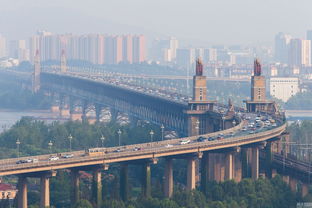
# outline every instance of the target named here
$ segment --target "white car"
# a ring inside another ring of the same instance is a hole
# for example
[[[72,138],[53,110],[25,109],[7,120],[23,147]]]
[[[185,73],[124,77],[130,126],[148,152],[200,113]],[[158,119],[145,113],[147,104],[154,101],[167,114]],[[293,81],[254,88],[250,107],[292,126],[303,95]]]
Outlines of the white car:
[[[181,140],[180,144],[182,145],[185,144],[189,144],[190,142],[190,140]]]
[[[173,147],[173,145],[172,144],[168,144],[164,146],[167,148]]]
[[[49,161],[54,161],[59,160],[59,157],[55,156],[50,156],[49,159]]]

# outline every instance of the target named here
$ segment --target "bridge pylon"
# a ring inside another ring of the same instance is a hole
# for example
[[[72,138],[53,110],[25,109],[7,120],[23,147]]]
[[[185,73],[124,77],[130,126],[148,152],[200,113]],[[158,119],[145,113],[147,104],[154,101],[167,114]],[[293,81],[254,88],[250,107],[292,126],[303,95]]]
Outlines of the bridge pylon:
[[[37,50],[36,53],[34,60],[34,70],[32,76],[32,91],[33,93],[37,93],[40,89],[40,78],[41,70],[40,59],[39,50]]]
[[[197,59],[196,64],[196,73],[193,77],[193,98],[188,104],[188,110],[184,111],[188,118],[187,122],[188,128],[188,135],[191,136],[207,133],[213,131],[212,123],[209,118],[209,114],[213,109],[215,101],[209,101],[207,98],[207,91],[206,76],[203,75],[203,65],[201,59]]]
[[[258,59],[255,59],[254,64],[254,74],[251,78],[251,100],[245,100],[246,105],[248,113],[249,112],[267,112],[274,113],[278,111],[277,108],[276,104],[274,101],[270,101],[266,100],[266,84],[265,77],[261,75],[261,65]]]

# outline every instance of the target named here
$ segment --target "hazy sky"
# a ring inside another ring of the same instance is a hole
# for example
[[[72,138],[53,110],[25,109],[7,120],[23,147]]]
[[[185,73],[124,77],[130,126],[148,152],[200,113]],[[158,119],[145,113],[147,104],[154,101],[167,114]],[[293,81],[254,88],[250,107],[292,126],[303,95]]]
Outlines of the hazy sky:
[[[291,33],[295,36],[304,38],[307,29],[312,29],[312,0],[0,0],[0,32],[12,38],[24,37],[34,33],[38,28],[61,33],[67,32],[82,33],[98,32],[115,33],[147,33],[151,35],[168,35],[183,39],[195,40],[221,44],[259,44],[273,41],[274,35],[280,31]]]

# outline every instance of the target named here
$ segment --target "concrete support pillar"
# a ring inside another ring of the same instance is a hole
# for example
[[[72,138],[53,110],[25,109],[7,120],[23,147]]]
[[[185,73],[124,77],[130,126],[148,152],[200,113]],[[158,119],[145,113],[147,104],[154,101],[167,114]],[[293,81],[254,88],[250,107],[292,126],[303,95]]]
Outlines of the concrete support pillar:
[[[303,183],[301,186],[301,196],[304,197],[309,193],[309,184]]]
[[[209,160],[210,154],[208,152],[204,152],[201,161],[201,171],[200,169],[201,177],[201,181],[200,179],[201,185],[201,191],[205,194],[207,194],[208,185],[209,177],[210,179],[209,172]]]
[[[220,154],[215,154],[214,159],[214,180],[218,182],[221,182],[221,167],[222,167],[220,159]]]
[[[251,176],[249,174],[248,157],[247,150],[246,148],[242,148],[241,152],[242,166],[242,178],[246,178]]]
[[[226,159],[225,174],[225,180],[232,180],[234,178],[233,175],[233,154],[234,153],[230,152],[226,154]]]
[[[102,198],[102,186],[101,169],[99,168],[94,170],[93,171],[92,191],[92,201],[96,204],[98,208],[101,206]]]
[[[164,191],[165,197],[170,198],[172,196],[173,192],[173,174],[172,159],[168,159],[166,160],[165,171],[165,176]]]
[[[266,177],[270,178],[275,177],[272,174],[272,142],[267,142],[266,146],[265,147],[265,171]]]
[[[40,208],[45,208],[50,206],[50,178],[48,176],[44,175],[40,177],[40,190],[41,194],[40,203]]]
[[[71,195],[71,203],[74,204],[80,200],[80,196],[79,183],[80,183],[79,176],[79,171],[75,169],[74,169],[72,170],[71,171],[72,188]]]
[[[252,179],[257,180],[259,177],[259,148],[257,147],[253,147],[252,150],[252,165],[251,163],[252,169]]]
[[[297,184],[298,182],[295,178],[289,177],[289,185],[290,187],[293,192],[297,192]]]
[[[142,196],[146,198],[151,197],[151,170],[150,163],[145,163],[144,165],[143,163],[142,172],[143,177],[142,180]]]
[[[196,181],[195,179],[196,175],[195,170],[195,160],[194,158],[190,158],[188,159],[187,174],[187,185],[186,189],[189,191],[194,190],[196,185]]]
[[[19,176],[18,179],[18,208],[26,208],[28,207],[27,202],[27,178],[23,176]]]
[[[238,183],[242,180],[242,163],[241,158],[239,154],[235,154],[234,157],[234,176],[233,176],[235,181]]]
[[[128,165],[126,164],[121,164],[120,175],[120,196],[123,201],[127,201],[129,198],[129,193],[128,170]]]

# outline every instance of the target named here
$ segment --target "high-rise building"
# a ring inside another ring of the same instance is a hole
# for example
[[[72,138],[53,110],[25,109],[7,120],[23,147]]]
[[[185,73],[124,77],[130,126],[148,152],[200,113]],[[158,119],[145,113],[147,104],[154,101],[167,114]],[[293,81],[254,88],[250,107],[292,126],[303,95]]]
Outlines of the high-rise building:
[[[26,49],[26,41],[24,40],[13,40],[9,42],[9,46],[8,55],[10,58],[15,58],[16,60],[19,56],[19,50],[22,49]]]
[[[195,57],[195,53],[194,49],[177,49],[177,56],[176,61],[179,66],[187,68],[192,66],[191,65],[194,63]]]
[[[207,48],[209,49],[204,49],[204,53],[203,58],[204,63],[215,62],[217,61],[217,49],[213,48]]]
[[[171,55],[170,55],[172,60],[175,60],[176,58],[176,50],[178,49],[179,45],[179,41],[174,37],[170,37],[169,42],[169,50],[170,48]]]
[[[133,37],[133,63],[141,63],[145,61],[146,59],[146,52],[145,37],[142,35],[137,35]]]
[[[275,37],[275,60],[282,63],[287,63],[288,61],[288,50],[289,44],[292,38],[289,34],[285,34],[280,32]]]
[[[6,41],[5,37],[0,34],[0,58],[7,56],[6,55],[6,49],[7,51],[6,46]]]
[[[289,53],[288,62],[291,67],[294,66],[310,66],[311,64],[311,42],[310,40],[296,39],[291,39],[289,46]]]
[[[129,63],[131,64],[133,60],[133,39],[131,35],[127,35],[123,36],[122,48],[123,58],[123,62]]]
[[[122,46],[123,40],[121,36],[107,36],[105,39],[105,63],[108,64],[117,64],[121,62],[123,57]]]
[[[312,30],[308,30],[307,33],[307,38],[305,39],[310,40],[311,44],[312,44]],[[312,45],[311,47],[311,53],[310,51],[311,59],[311,63],[312,61]]]

